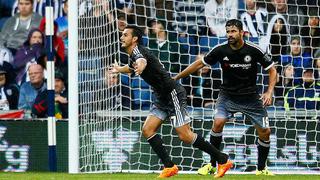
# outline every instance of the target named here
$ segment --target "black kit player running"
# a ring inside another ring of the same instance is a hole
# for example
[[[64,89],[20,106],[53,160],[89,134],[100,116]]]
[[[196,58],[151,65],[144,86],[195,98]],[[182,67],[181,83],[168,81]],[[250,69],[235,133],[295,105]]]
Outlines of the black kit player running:
[[[173,125],[180,139],[187,144],[191,144],[195,147],[209,154],[217,159],[218,163],[225,167],[220,176],[221,178],[226,171],[232,167],[232,163],[226,154],[222,153],[216,148],[200,136],[192,132],[189,124],[190,120],[186,110],[186,93],[183,87],[172,79],[158,59],[154,56],[145,48],[140,45],[142,34],[141,30],[135,26],[127,26],[123,32],[120,39],[123,47],[130,56],[130,61],[128,65],[122,66],[115,64],[111,70],[114,73],[129,73],[134,71],[135,75],[139,75],[153,88],[156,98],[142,129],[142,133],[158,156],[161,160],[165,167],[159,176],[161,178],[173,176],[178,173],[178,168],[172,161],[163,145],[163,142],[161,136],[157,134],[157,130],[161,125],[163,121],[174,115],[173,121]]]

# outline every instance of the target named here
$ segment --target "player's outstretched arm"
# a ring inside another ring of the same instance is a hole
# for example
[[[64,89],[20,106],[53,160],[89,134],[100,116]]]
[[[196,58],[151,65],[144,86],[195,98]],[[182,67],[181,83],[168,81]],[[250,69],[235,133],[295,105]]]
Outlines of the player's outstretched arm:
[[[111,73],[130,73],[132,72],[129,66],[127,65],[123,66],[119,66],[117,62],[115,62],[110,68]]]
[[[202,60],[203,56],[201,55],[202,56],[198,56],[198,57],[195,62],[194,62],[181,72],[174,77],[173,78],[174,80],[178,80],[187,76],[195,72],[205,66]]]
[[[276,84],[277,72],[274,66],[273,66],[269,69],[268,73],[269,71],[269,83],[268,90],[263,94],[261,98],[263,102],[263,106],[264,105],[266,106],[271,105],[272,101],[272,96],[275,85]]]

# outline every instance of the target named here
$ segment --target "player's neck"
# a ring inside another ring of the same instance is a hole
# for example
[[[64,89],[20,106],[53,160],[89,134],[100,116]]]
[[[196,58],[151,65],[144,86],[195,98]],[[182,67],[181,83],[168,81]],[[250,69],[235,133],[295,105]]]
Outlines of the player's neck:
[[[132,53],[134,48],[138,45],[137,44],[133,44],[126,49],[127,53],[131,56]]]
[[[233,50],[237,50],[243,47],[244,43],[244,41],[242,38],[241,40],[237,42],[237,43],[233,45],[234,44],[229,44],[230,46]]]

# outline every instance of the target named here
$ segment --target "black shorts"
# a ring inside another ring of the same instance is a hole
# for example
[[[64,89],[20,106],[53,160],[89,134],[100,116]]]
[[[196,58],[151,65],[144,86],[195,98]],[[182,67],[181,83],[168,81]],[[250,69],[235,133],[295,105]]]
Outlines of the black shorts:
[[[152,108],[151,107],[150,114],[151,114],[157,117],[162,120],[165,120],[171,118],[173,119],[173,126],[175,127],[179,127],[189,123],[191,121],[190,117],[189,117],[186,109],[187,107],[187,103],[186,92],[184,88],[180,85],[176,85],[176,86],[171,92],[171,93],[165,96],[159,96],[155,91],[155,97]]]
[[[215,118],[220,118],[227,119],[230,113],[242,112],[253,124],[257,124],[258,125],[262,128],[269,128],[269,124],[267,111],[266,110],[263,106],[261,99],[260,101],[260,96],[257,94],[242,97],[232,96],[222,91],[220,91],[215,108]]]

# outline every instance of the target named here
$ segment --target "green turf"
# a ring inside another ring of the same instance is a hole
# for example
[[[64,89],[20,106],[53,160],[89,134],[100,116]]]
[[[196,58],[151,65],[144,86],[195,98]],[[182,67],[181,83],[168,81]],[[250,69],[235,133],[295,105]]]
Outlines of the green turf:
[[[107,174],[81,174],[73,175],[65,173],[31,173],[33,172],[25,173],[12,173],[0,172],[0,180],[46,180],[69,180],[86,179],[90,180],[92,179],[99,180],[97,179],[110,180],[128,180],[126,179],[144,180],[157,179],[157,174],[129,174],[125,173]],[[269,180],[315,180],[320,179],[320,175],[279,175],[272,177],[249,175],[233,175],[235,174],[230,175],[226,174],[223,180]],[[188,179],[191,180],[200,180],[213,179],[212,175],[205,176],[180,174],[169,179],[171,180],[179,179],[182,180]]]

